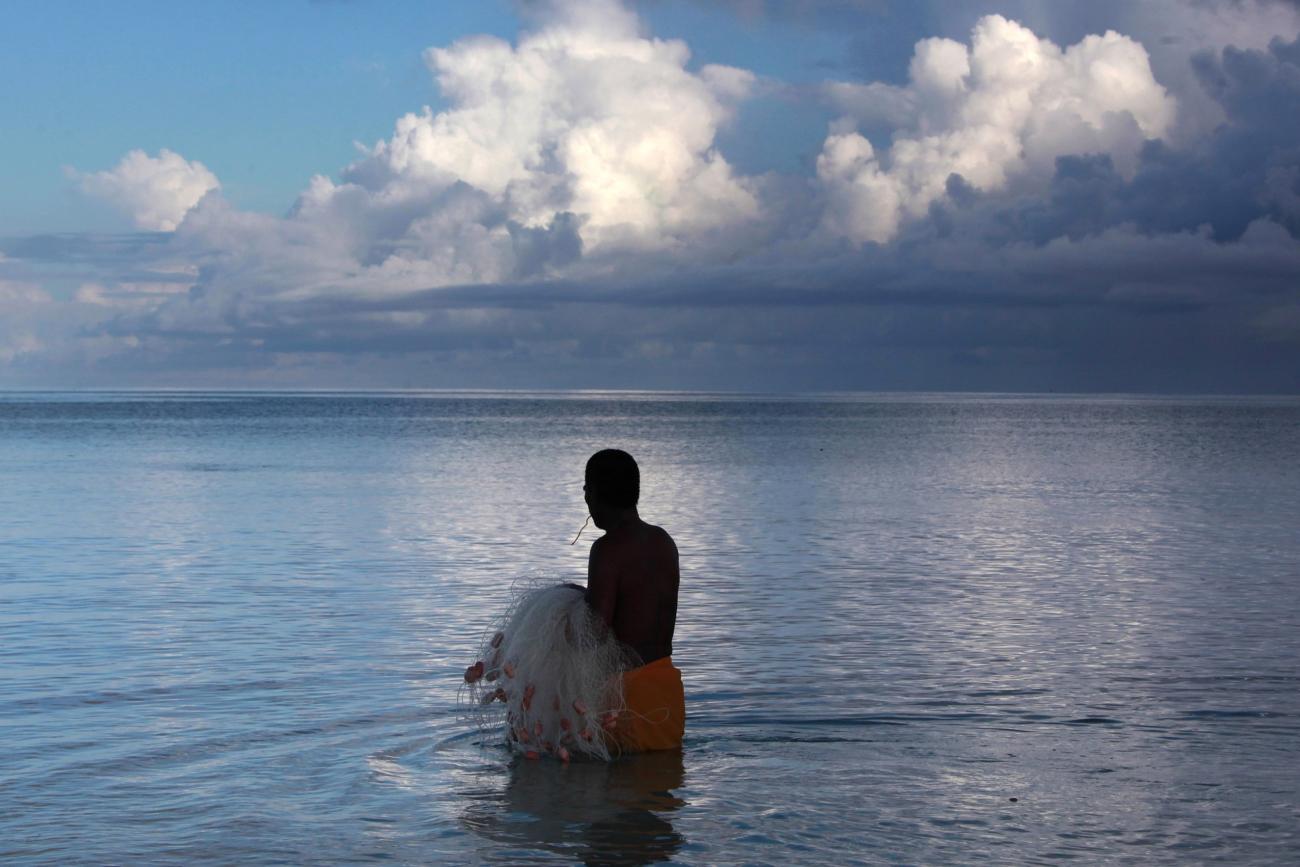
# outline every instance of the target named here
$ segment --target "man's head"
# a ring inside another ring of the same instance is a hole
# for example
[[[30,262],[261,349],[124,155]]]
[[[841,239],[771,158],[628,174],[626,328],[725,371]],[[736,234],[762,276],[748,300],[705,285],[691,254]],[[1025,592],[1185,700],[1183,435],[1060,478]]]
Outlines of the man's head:
[[[606,527],[606,517],[636,506],[639,498],[639,470],[635,461],[629,453],[617,449],[605,449],[594,454],[586,464],[584,489],[586,501],[593,519],[598,527]]]

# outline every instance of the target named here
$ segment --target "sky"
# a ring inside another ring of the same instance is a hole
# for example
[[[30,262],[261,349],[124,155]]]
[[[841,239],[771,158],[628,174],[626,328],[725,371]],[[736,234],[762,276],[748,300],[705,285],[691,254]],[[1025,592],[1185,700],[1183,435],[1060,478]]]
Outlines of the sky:
[[[48,0],[6,4],[0,42],[0,388],[429,388],[1300,393],[1300,4],[1286,0],[989,0],[466,0],[88,4]]]

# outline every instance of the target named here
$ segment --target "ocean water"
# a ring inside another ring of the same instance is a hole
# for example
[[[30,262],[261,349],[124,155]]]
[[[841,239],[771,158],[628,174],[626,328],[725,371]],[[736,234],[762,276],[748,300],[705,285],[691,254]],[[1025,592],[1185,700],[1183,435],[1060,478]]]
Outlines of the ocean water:
[[[1300,400],[899,395],[780,397],[668,394],[490,394],[0,393],[0,862],[21,864],[278,863],[962,863],[1285,863],[1300,853]],[[522,575],[583,579],[590,528],[576,546],[584,459],[601,446],[626,447],[643,465],[642,515],[676,536],[684,577],[674,659],[685,674],[689,715],[685,750],[606,765],[518,761],[468,727],[457,710],[458,683],[479,635]]]

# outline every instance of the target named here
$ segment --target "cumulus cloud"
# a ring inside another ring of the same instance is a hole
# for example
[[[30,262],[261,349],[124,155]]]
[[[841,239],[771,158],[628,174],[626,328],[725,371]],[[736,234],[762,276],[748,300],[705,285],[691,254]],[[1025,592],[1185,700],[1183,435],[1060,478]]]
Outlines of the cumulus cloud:
[[[689,71],[690,52],[684,42],[643,37],[636,17],[613,0],[583,0],[553,5],[549,22],[514,45],[493,37],[476,37],[425,52],[425,60],[451,107],[437,115],[428,109],[401,117],[391,138],[375,145],[366,157],[344,171],[340,185],[317,177],[297,210],[302,217],[368,223],[369,239],[398,236],[403,242],[389,254],[394,271],[444,257],[447,237],[467,226],[479,227],[456,245],[479,253],[442,264],[447,279],[499,279],[511,273],[502,263],[520,233],[562,228],[591,253],[611,248],[673,248],[691,244],[699,233],[757,216],[758,204],[754,190],[736,174],[715,147],[716,134],[755,79],[750,72],[716,65]]]
[[[1121,173],[1108,155],[1068,156],[1059,159],[1050,185],[1009,200],[992,200],[983,204],[951,200],[944,203],[944,212],[963,213],[993,208],[997,213],[981,212],[969,228],[1006,243],[1022,238],[1043,242],[1062,235],[1077,237],[1127,223],[1150,235],[1208,229],[1217,241],[1235,241],[1255,222],[1264,217],[1300,238],[1300,146],[1300,41],[1276,41],[1264,50],[1227,49],[1195,55],[1193,67],[1199,83],[1226,121],[1205,137],[1179,148],[1158,140],[1144,144],[1134,173]]]
[[[1089,37],[1064,50],[1019,24],[995,14],[979,20],[969,45],[936,37],[917,44],[905,87],[832,83],[828,92],[849,118],[829,136],[817,163],[817,174],[830,200],[825,226],[832,232],[859,242],[892,240],[903,221],[920,217],[944,193],[953,174],[978,191],[1000,190],[1019,174],[1049,175],[1058,156],[1079,153],[1105,153],[1131,175],[1144,140],[1162,137],[1174,120],[1175,103],[1152,75],[1145,48],[1115,31]],[[880,153],[850,123],[888,119],[900,127],[887,151]]]
[[[216,176],[198,161],[188,161],[178,154],[165,148],[152,158],[142,150],[131,150],[113,169],[77,176],[82,190],[89,195],[106,200],[130,215],[138,229],[158,231],[174,231],[185,216],[208,192],[220,188]]]
[[[1187,62],[1196,52],[1218,51],[1230,46],[1245,50],[1265,50],[1273,38],[1291,39],[1300,33],[1300,4],[1290,0],[1091,0],[1085,3],[1047,2],[1040,0],[991,0],[977,5],[964,0],[916,0],[905,8],[884,2],[847,3],[840,0],[801,0],[797,3],[736,1],[748,14],[757,11],[772,17],[788,18],[850,34],[852,47],[845,62],[849,67],[870,69],[876,78],[896,60],[894,46],[936,35],[962,40],[981,16],[995,13],[1021,23],[1060,45],[1072,44],[1087,35],[1114,29],[1141,43],[1149,53],[1156,78],[1179,99],[1178,117],[1168,139],[1186,144],[1213,130],[1223,119],[1216,102],[1203,93]],[[720,0],[696,0],[713,8]]]
[[[744,177],[719,150],[719,133],[760,84],[745,70],[694,63],[684,42],[654,38],[625,6],[608,0],[529,3],[538,23],[515,42],[477,36],[424,54],[448,108],[412,112],[335,177],[316,176],[284,218],[239,210],[210,185],[177,201],[165,235],[0,239],[0,276],[46,295],[13,297],[0,314],[10,369],[31,359],[92,357],[152,382],[242,382],[421,385],[984,388],[1174,388],[1191,380],[1218,388],[1281,387],[1294,380],[1275,361],[1293,352],[1300,269],[1295,247],[1300,196],[1295,44],[1199,54],[1187,73],[1224,122],[1190,141],[1172,139],[1178,115],[1139,41],[1112,31],[1056,43],[1006,17],[984,17],[966,42],[937,37],[917,43],[905,84],[840,82],[823,91],[844,116],[827,137],[812,175]],[[75,264],[58,293],[21,271]]]
[[[669,253],[679,259],[714,255],[720,239],[763,217],[757,184],[737,175],[714,145],[717,134],[752,86],[755,76],[744,70],[709,64],[692,70],[686,43],[644,35],[637,17],[616,0],[571,0],[547,5],[535,30],[523,33],[515,44],[493,37],[472,37],[426,51],[424,59],[449,107],[410,113],[397,120],[392,136],[373,145],[335,179],[316,175],[284,219],[240,211],[216,193],[188,199],[183,221],[178,214],[173,247],[203,269],[193,290],[158,307],[151,324],[222,334],[241,323],[260,322],[268,309],[313,298],[392,297],[430,287],[550,279],[582,269],[605,274],[624,265],[622,257]]]

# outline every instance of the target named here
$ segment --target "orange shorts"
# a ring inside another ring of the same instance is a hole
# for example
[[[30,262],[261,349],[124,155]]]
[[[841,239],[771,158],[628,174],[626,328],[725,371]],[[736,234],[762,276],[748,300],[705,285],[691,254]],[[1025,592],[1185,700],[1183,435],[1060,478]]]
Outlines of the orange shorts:
[[[672,663],[670,656],[623,673],[624,698],[628,709],[618,717],[617,741],[624,752],[638,752],[681,748],[684,733],[685,713],[683,685],[680,672]]]

